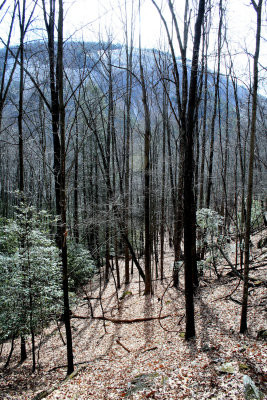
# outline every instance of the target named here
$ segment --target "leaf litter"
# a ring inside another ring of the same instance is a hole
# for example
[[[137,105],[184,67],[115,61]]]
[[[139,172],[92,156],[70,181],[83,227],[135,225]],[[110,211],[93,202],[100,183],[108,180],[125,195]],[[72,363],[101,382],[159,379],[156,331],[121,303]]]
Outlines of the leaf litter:
[[[206,272],[195,297],[196,338],[186,342],[184,338],[185,327],[183,283],[181,278],[180,291],[171,286],[171,266],[173,262],[172,253],[168,248],[165,255],[165,277],[163,281],[157,280],[153,282],[154,296],[144,296],[142,282],[140,283],[137,271],[132,275],[130,284],[121,288],[116,296],[115,286],[112,277],[106,287],[102,289],[102,307],[99,300],[99,288],[96,283],[98,276],[84,288],[88,297],[92,297],[91,304],[95,316],[104,316],[116,319],[127,319],[146,318],[171,315],[167,318],[123,324],[91,319],[90,309],[81,292],[81,302],[72,310],[73,314],[89,318],[71,320],[72,330],[75,368],[81,367],[76,376],[66,381],[66,347],[63,343],[56,325],[52,325],[44,331],[37,346],[38,366],[36,373],[31,374],[30,343],[27,344],[28,358],[23,364],[19,364],[19,340],[16,341],[13,355],[8,369],[4,371],[3,367],[10,349],[9,343],[3,345],[0,360],[0,400],[32,400],[38,393],[59,386],[45,399],[50,400],[110,400],[115,399],[200,400],[204,399],[223,400],[244,400],[244,390],[243,379],[244,375],[250,376],[262,393],[266,393],[267,369],[266,341],[257,337],[258,330],[266,329],[266,287],[262,285],[252,287],[249,300],[248,317],[249,330],[246,335],[239,334],[239,327],[241,306],[234,300],[242,301],[242,283],[237,285],[239,279],[226,275],[231,270],[225,265],[219,266],[222,276],[219,280],[212,272]],[[252,266],[260,261],[264,266],[252,270],[250,275],[260,282],[266,278],[266,254],[254,246]],[[64,326],[60,325],[61,336],[64,336]],[[121,274],[123,271],[123,262],[121,261]],[[253,240],[257,243],[257,235]]]

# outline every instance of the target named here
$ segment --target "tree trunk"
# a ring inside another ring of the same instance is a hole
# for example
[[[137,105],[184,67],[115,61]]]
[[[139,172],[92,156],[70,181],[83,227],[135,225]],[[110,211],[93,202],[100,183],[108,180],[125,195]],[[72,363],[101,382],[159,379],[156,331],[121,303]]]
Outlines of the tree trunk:
[[[194,307],[193,292],[193,272],[196,268],[196,244],[195,240],[196,234],[195,214],[194,181],[194,124],[196,101],[199,51],[201,35],[201,30],[205,9],[205,0],[200,0],[199,5],[197,18],[195,26],[194,40],[189,93],[189,100],[188,105],[185,137],[184,176],[184,253],[185,275],[185,290],[186,312],[186,339],[188,339],[195,336]]]
[[[218,59],[217,64],[217,71],[215,83],[214,98],[214,102],[212,119],[211,124],[211,132],[210,153],[208,169],[207,194],[206,203],[206,208],[210,208],[211,195],[211,191],[213,180],[213,169],[214,147],[215,125],[217,111],[217,103],[219,91],[220,71],[221,54],[222,40],[222,29],[223,15],[222,0],[220,0],[219,8],[220,20],[219,18],[218,41],[218,51],[217,55]]]
[[[246,229],[245,232],[245,253],[244,274],[243,295],[241,316],[240,329],[240,333],[245,333],[247,330],[247,318],[248,296],[249,267],[250,240],[251,222],[251,213],[253,197],[253,181],[254,159],[255,141],[256,127],[257,105],[258,76],[258,63],[260,48],[261,24],[262,5],[263,1],[259,0],[258,4],[257,6],[254,0],[252,3],[254,8],[257,14],[257,24],[256,43],[256,47],[254,57],[253,85],[252,104],[252,116],[251,125],[250,146],[249,169],[248,178],[247,201]]]
[[[61,236],[60,240],[61,244],[62,272],[63,280],[64,315],[64,320],[66,332],[68,366],[67,373],[69,375],[74,371],[71,328],[70,321],[69,295],[68,280],[68,270],[67,247],[67,237],[66,214],[66,195],[65,172],[65,155],[66,151],[65,144],[65,108],[63,94],[63,0],[59,0],[58,32],[58,43],[57,66],[57,77],[59,101],[59,126],[61,145],[60,174],[60,194]]]
[[[79,166],[79,135],[78,124],[77,115],[77,111],[76,109],[75,124],[76,131],[75,134],[75,144],[74,153],[75,151],[74,158],[74,195],[73,193],[74,199],[74,212],[73,231],[74,239],[76,243],[79,243],[79,222],[78,201],[78,188]]]
[[[150,143],[151,137],[150,114],[147,96],[147,91],[145,83],[142,61],[141,48],[139,43],[139,58],[140,74],[140,78],[142,89],[142,100],[144,108],[145,120],[144,150],[144,209],[145,217],[144,215],[145,229],[145,295],[151,294],[152,290],[151,271],[151,247],[152,239],[151,241],[150,212],[150,174],[151,170],[150,161]]]
[[[164,249],[165,229],[165,190],[166,168],[166,133],[167,127],[166,127],[168,116],[168,105],[165,93],[165,90],[163,90],[163,120],[162,143],[162,178],[161,201],[161,210],[160,233],[160,277],[162,281],[164,277]]]

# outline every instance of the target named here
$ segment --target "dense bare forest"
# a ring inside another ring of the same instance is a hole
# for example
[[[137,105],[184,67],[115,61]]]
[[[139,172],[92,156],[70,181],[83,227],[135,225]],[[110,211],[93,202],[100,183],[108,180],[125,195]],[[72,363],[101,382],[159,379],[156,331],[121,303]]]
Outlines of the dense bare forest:
[[[142,7],[149,2],[122,1],[115,5],[120,11],[122,41],[114,39],[111,28],[95,34],[96,40],[86,40],[86,33],[65,35],[69,28],[66,16],[67,2],[60,0],[5,0],[0,2],[0,364],[0,399],[167,399],[263,399],[266,392],[266,317],[267,191],[266,66],[263,61],[266,48],[266,2],[262,0],[245,1],[239,6],[250,10],[252,24],[243,35],[251,43],[236,51],[228,16],[230,6],[226,0],[149,1],[151,9],[157,13],[160,39],[158,48],[143,48]],[[80,7],[78,0],[71,7]]]

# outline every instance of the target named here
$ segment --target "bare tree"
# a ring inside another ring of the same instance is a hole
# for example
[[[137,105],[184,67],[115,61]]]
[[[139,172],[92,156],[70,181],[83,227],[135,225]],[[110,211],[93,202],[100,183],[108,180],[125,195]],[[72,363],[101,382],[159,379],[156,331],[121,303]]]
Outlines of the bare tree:
[[[245,252],[244,275],[243,295],[241,316],[240,329],[240,333],[245,333],[247,329],[247,317],[248,295],[249,266],[250,262],[249,258],[250,254],[250,244],[251,222],[251,215],[253,196],[253,180],[254,164],[255,142],[256,128],[257,106],[258,76],[258,65],[260,50],[261,26],[262,9],[263,1],[259,0],[257,4],[254,0],[250,0],[256,13],[257,17],[256,46],[254,55],[253,72],[253,82],[252,105],[251,132],[250,130],[250,151],[249,162],[248,181],[247,196],[246,219],[245,242]]]
[[[194,301],[193,297],[194,289],[193,282],[198,285],[196,258],[196,229],[194,175],[194,140],[195,118],[197,99],[198,65],[199,51],[201,36],[202,25],[205,11],[205,0],[200,0],[199,2],[194,34],[193,53],[192,58],[190,84],[188,93],[187,61],[186,54],[190,14],[188,17],[188,1],[185,2],[184,25],[184,41],[182,42],[177,20],[172,1],[168,0],[169,10],[170,10],[181,55],[183,76],[182,87],[182,96],[180,96],[179,79],[179,72],[173,44],[166,20],[156,2],[152,1],[158,11],[167,33],[168,41],[171,51],[174,68],[179,118],[179,126],[181,130],[181,137],[180,156],[182,159],[183,203],[184,243],[185,277],[186,320],[186,340],[195,336],[194,309]]]

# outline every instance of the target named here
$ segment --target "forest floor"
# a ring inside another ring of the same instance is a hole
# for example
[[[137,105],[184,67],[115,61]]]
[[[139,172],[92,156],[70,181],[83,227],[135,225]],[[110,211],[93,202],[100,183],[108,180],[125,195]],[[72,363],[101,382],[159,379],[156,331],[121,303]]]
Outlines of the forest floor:
[[[139,282],[137,271],[132,275],[130,284],[121,288],[117,298],[113,277],[105,288],[101,290],[102,304],[97,299],[91,300],[94,316],[104,316],[114,319],[132,319],[168,316],[162,319],[121,324],[91,318],[90,309],[82,291],[80,304],[73,308],[73,314],[89,318],[71,320],[72,325],[74,356],[77,373],[74,377],[65,381],[66,373],[66,350],[56,326],[50,326],[40,338],[38,368],[35,373],[31,374],[30,344],[28,347],[29,357],[21,366],[19,362],[19,343],[15,343],[15,349],[7,371],[2,369],[10,349],[10,344],[4,344],[0,360],[0,399],[27,400],[36,398],[37,393],[59,386],[45,399],[52,400],[63,400],[146,399],[169,400],[188,399],[239,400],[244,399],[243,376],[247,375],[251,377],[261,391],[267,395],[266,387],[267,375],[267,354],[266,341],[256,337],[259,329],[266,329],[266,286],[258,282],[266,279],[267,249],[258,250],[256,245],[252,248],[253,256],[251,276],[256,278],[255,287],[250,287],[248,318],[249,329],[246,335],[239,334],[242,292],[242,282],[237,278],[226,274],[230,271],[229,266],[222,264],[219,269],[222,276],[219,280],[212,272],[206,270],[195,298],[196,339],[185,341],[184,336],[185,327],[183,281],[178,290],[171,286],[172,250],[166,251],[165,264],[165,279],[153,281],[154,296],[143,296],[143,284]],[[88,297],[99,298],[100,288],[91,283],[84,288]],[[252,242],[257,243],[259,236],[255,236]],[[60,330],[64,336],[64,328],[61,324]],[[267,230],[261,234],[267,235]]]

